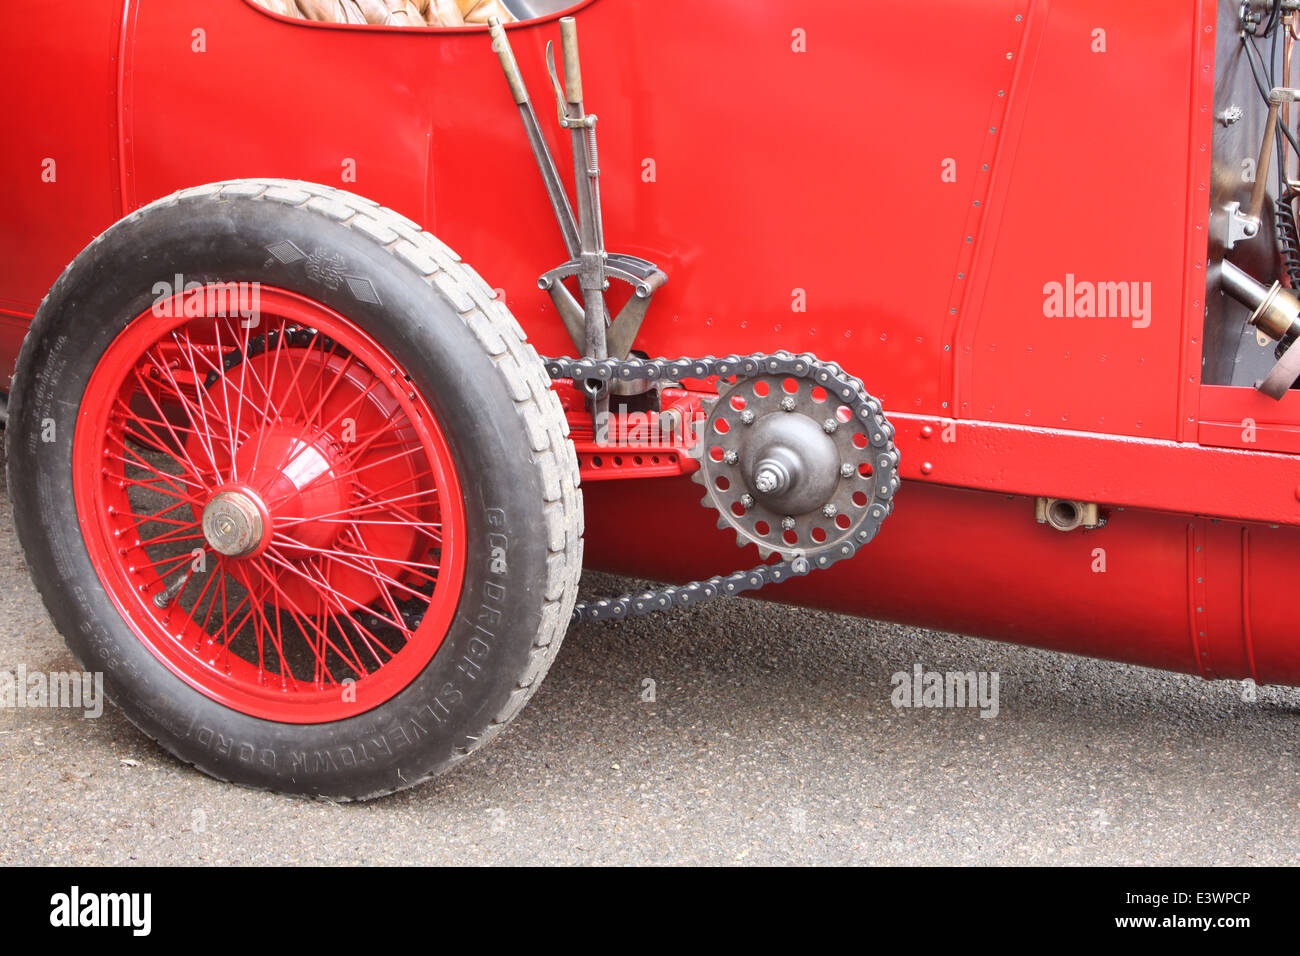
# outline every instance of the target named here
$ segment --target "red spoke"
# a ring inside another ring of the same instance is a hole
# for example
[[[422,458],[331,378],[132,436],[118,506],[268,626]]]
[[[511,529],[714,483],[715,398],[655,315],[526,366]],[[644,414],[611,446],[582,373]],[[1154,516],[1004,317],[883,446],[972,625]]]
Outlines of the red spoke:
[[[379,588],[380,594],[403,636],[409,641],[412,636],[411,631],[406,627],[400,611],[389,590],[385,588]],[[372,564],[377,560],[383,560],[364,553],[370,550],[359,536],[354,543],[360,547],[362,559]],[[378,573],[378,568],[372,568],[372,573]]]
[[[296,681],[291,672],[286,675],[287,662],[284,655],[282,637],[278,613],[274,629],[265,615],[263,596],[256,593],[251,571],[243,565],[244,577],[240,581],[253,599],[252,604],[276,650],[279,662],[279,673],[281,685],[285,687],[286,681]],[[264,639],[262,630],[257,626],[255,617],[255,632],[258,654],[258,667],[261,672],[266,672]],[[231,572],[241,570],[237,563]]]
[[[258,567],[258,572],[262,577],[263,582],[277,595],[276,609],[286,611],[297,624],[301,636],[311,650],[315,659],[313,684],[321,684],[319,676],[322,670],[333,680],[324,661],[324,645],[327,639],[326,635],[319,625],[294,610],[293,603],[278,585],[274,575],[269,573],[262,567]],[[318,646],[308,638],[308,628],[303,625],[308,623],[319,635],[322,643]],[[279,602],[278,597],[283,597],[285,602],[282,608]],[[281,660],[284,661],[284,655],[281,647]]]
[[[379,511],[388,511],[401,512],[396,503],[418,497],[431,496],[426,489],[378,502],[363,502],[356,506],[326,513],[321,515],[298,518],[286,518],[283,522],[287,527],[307,521],[322,521],[339,518],[341,523],[348,523],[348,519],[340,517]],[[440,523],[425,521],[412,517],[410,521],[396,522],[404,524],[424,525],[436,528]],[[437,500],[433,495],[430,504]]]
[[[177,500],[178,505],[188,504],[202,507],[202,502],[193,496],[181,494],[169,489],[156,486],[153,482],[133,479],[125,478],[121,482],[126,486],[141,487],[152,493],[160,494]]]
[[[193,403],[176,382],[169,365],[158,361],[149,356],[161,373],[166,376],[177,398],[181,401],[196,432],[195,436],[208,457],[214,475],[219,475],[213,443],[212,429],[203,406],[206,390],[202,389],[197,390],[198,401]],[[182,346],[174,331],[171,337],[180,350],[182,357],[187,361],[196,381],[202,381],[194,364],[192,343]],[[196,420],[195,411],[199,414]]]
[[[338,563],[353,570],[371,574],[377,582],[406,591],[412,597],[424,601],[428,601],[428,596],[414,590],[397,580],[389,577],[381,572],[368,569],[361,565],[345,559],[346,555],[342,552],[323,553],[314,551],[323,558]]]
[[[199,525],[199,521],[193,520],[186,521],[181,519],[159,517],[159,514],[135,515],[137,527],[140,527],[155,522],[163,524],[172,525],[178,528],[195,527]],[[182,506],[187,503],[181,502]]]
[[[283,416],[279,407],[274,401],[269,386],[260,380],[260,376],[256,376],[262,389],[265,400],[265,407],[262,412],[264,420],[282,421]],[[282,322],[276,337],[276,343],[269,373],[269,378],[272,383],[276,380],[280,360],[283,354],[283,348],[282,344],[285,337],[285,329]],[[268,429],[263,428],[258,431],[257,443],[253,456],[254,461],[260,461]],[[270,341],[271,331],[269,327],[264,334],[266,342]]]
[[[364,544],[357,543],[362,550],[355,552],[347,552],[334,549],[316,547],[312,549],[312,554],[335,555],[350,558],[363,558],[367,560],[395,564],[399,565],[403,568],[433,570],[438,570],[438,565],[424,564],[406,559],[388,558],[377,555],[366,553]],[[293,539],[276,531],[273,535],[273,543],[278,539],[278,544],[291,546],[297,543]]]
[[[320,629],[321,640],[337,653],[360,677],[368,674],[355,651],[351,646],[344,632],[344,639],[355,656],[355,661],[350,661],[340,648],[328,638],[328,629]],[[303,577],[313,584],[320,584],[318,580],[307,574],[274,552],[274,548],[268,550],[263,557]],[[337,593],[326,584],[320,595],[327,600],[329,596]]]
[[[341,409],[325,424],[316,428],[310,438],[302,438],[297,448],[311,447],[329,434],[331,428],[348,416],[349,412],[354,412],[371,393],[379,382],[377,380],[370,383]],[[316,407],[311,410],[306,419],[307,424],[314,420],[325,402],[344,379],[341,370],[331,383],[325,395],[320,398]],[[289,456],[297,449],[291,445],[289,450],[282,454],[281,459],[276,465],[276,470],[282,469],[292,460]],[[352,362],[352,356],[348,356],[347,362]]]
[[[373,633],[356,621],[352,614],[337,597],[332,597],[337,608],[331,609],[328,604],[332,596],[327,596],[326,612],[334,620],[350,649],[356,653],[339,617],[340,612],[352,626],[357,629],[359,638],[364,642],[372,656],[381,667],[383,662],[375,651],[372,642],[384,650],[392,658],[396,654],[376,637]],[[392,624],[372,609],[364,607],[357,608],[371,614],[381,621]],[[315,571],[318,582],[324,583],[324,575],[315,566],[308,563],[308,567]],[[401,623],[397,626],[409,640],[409,633]],[[356,657],[360,661],[360,654]],[[400,613],[397,620],[400,622]]]
[[[168,543],[176,543],[186,540],[204,539],[202,532],[186,535],[181,535],[177,532],[184,529],[178,529],[147,539],[141,539],[140,545],[146,547],[159,544]]]
[[[195,601],[191,606],[186,615],[186,621],[191,624],[195,623],[193,615],[202,604],[203,600],[209,589],[216,580],[217,575],[213,574],[209,574]],[[174,600],[178,600],[185,587],[180,590]],[[206,631],[206,623],[203,629]]]
[[[229,443],[229,451],[231,462],[231,478],[238,480],[237,466],[235,461],[238,443],[236,439],[235,430],[230,427],[231,415],[229,404],[229,389],[223,388],[220,391],[225,413],[225,419]],[[221,346],[220,323],[214,323],[213,332],[218,348],[218,354],[224,354]],[[224,356],[222,362],[222,370],[219,374],[219,378],[224,378]]]
[[[191,480],[184,476],[161,471],[133,450],[123,445],[123,452],[132,455],[135,460],[130,460],[124,457],[111,454],[107,457],[111,460],[121,462],[124,466],[139,468],[156,475],[165,483],[173,483],[190,486],[201,492],[206,490],[206,486],[197,480]]]
[[[167,577],[182,566],[182,563],[192,563],[197,557],[191,552],[185,553],[163,558],[156,561],[146,562],[138,566],[147,567],[157,567],[164,564],[170,564],[175,565],[168,571],[159,571],[159,578],[162,579]]]

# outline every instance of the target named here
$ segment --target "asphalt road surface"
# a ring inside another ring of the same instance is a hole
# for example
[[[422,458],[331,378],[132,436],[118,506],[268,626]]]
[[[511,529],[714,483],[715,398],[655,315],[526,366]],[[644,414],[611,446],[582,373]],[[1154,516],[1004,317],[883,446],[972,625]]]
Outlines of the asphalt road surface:
[[[1243,700],[1242,687],[877,622],[728,598],[698,610],[572,630],[548,679],[511,729],[476,760],[421,788],[367,804],[335,805],[250,791],[208,779],[160,750],[110,706],[98,720],[65,711],[0,709],[0,864],[774,863],[979,864],[1034,863],[1295,864],[1300,846],[1300,691],[1261,687],[1254,701]],[[0,493],[0,671],[76,669],[30,583],[12,526],[8,498]],[[971,708],[894,708],[891,676],[917,663],[929,670],[980,670],[999,674],[999,714],[987,719]],[[610,593],[628,582],[588,573],[583,593]]]

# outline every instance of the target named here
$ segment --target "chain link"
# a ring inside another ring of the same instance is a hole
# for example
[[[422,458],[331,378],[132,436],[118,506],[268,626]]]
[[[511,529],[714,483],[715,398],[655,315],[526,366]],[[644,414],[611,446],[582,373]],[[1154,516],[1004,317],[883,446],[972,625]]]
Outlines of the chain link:
[[[543,359],[550,377],[606,382],[644,379],[652,381],[737,377],[738,381],[761,374],[786,376],[811,381],[850,409],[854,421],[861,425],[873,454],[871,461],[875,492],[851,536],[784,560],[676,586],[577,603],[573,611],[573,622],[590,622],[631,617],[676,607],[684,608],[725,595],[735,595],[824,569],[851,556],[874,537],[891,510],[900,481],[897,471],[899,455],[893,441],[894,429],[883,413],[880,403],[867,392],[862,382],[831,362],[823,362],[807,353],[797,355],[783,352],[742,356],[666,359],[579,359],[560,357]]]

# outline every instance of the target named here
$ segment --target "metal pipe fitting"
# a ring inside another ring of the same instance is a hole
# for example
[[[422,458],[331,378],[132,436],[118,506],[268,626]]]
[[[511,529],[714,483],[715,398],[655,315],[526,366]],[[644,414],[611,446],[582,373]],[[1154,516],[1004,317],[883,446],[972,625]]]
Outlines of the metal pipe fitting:
[[[1221,286],[1224,292],[1253,311],[1247,321],[1272,339],[1279,340],[1289,334],[1300,334],[1300,300],[1291,292],[1282,288],[1279,282],[1274,282],[1271,287],[1267,287],[1233,264],[1225,260],[1220,265]]]

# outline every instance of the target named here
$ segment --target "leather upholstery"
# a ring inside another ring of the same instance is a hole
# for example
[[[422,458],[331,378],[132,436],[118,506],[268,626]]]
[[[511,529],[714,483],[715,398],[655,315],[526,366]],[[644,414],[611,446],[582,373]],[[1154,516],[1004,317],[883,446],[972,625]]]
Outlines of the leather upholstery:
[[[512,22],[516,19],[500,0],[254,0],[273,13],[320,22],[398,26],[426,26],[449,27],[486,24],[490,17],[498,17],[503,22]]]

